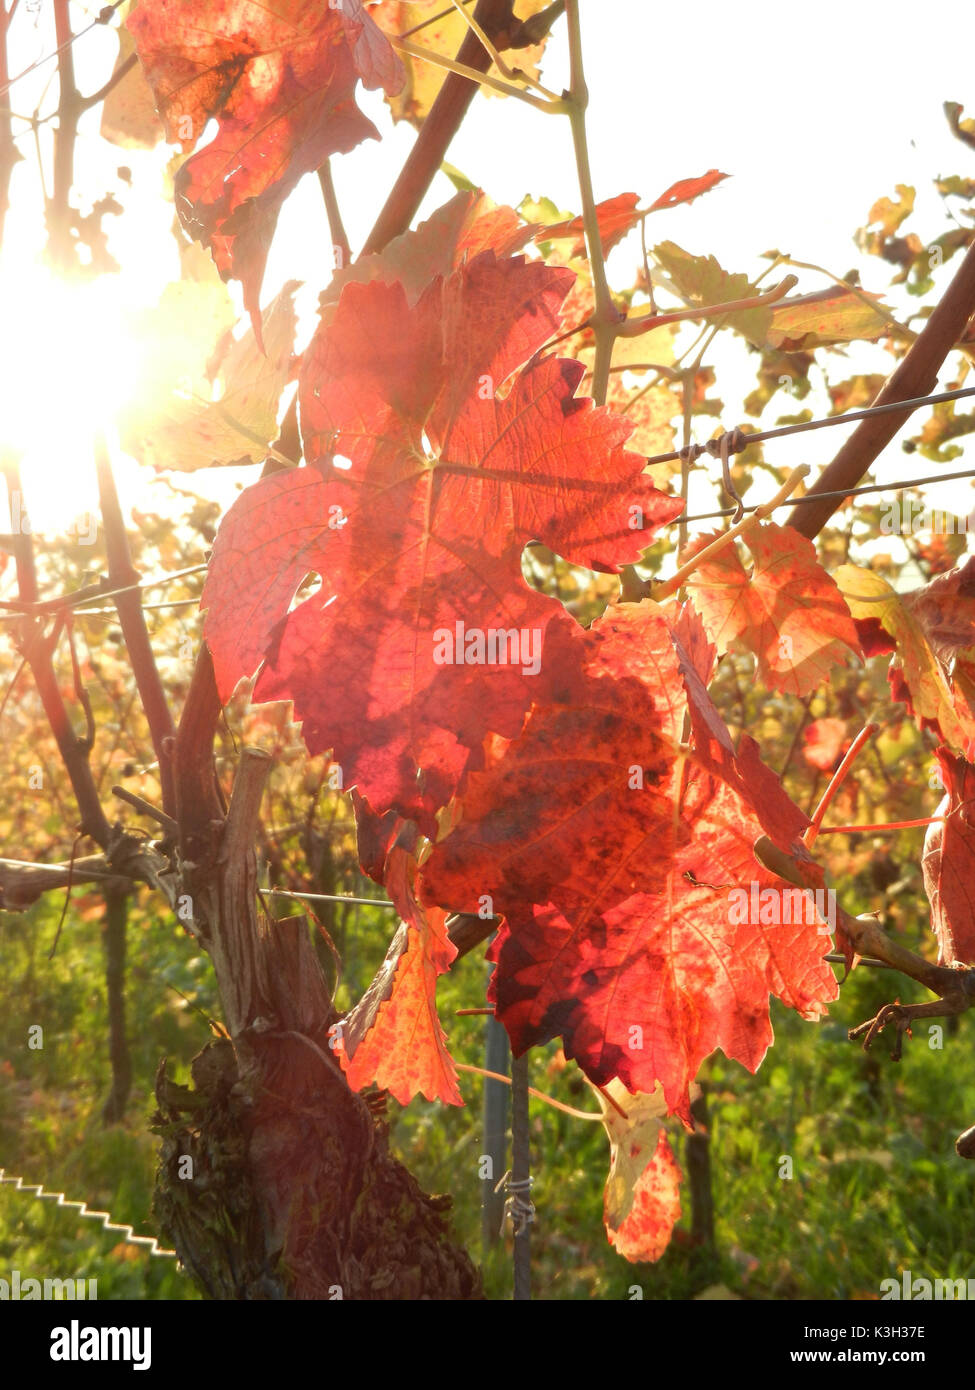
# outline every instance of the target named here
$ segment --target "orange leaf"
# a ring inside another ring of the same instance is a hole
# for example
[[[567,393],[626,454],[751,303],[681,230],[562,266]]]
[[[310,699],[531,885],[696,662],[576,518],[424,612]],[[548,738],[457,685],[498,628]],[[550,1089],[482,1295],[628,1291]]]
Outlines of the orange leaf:
[[[596,209],[603,254],[607,255],[639,221],[639,214],[635,212],[639,198],[637,194],[626,193],[598,204]],[[572,250],[572,256],[580,257],[586,254],[583,217],[579,216],[571,220],[541,228],[535,235],[535,241],[573,237],[578,238]]]
[[[767,522],[750,529],[743,538],[755,561],[750,572],[745,568],[735,542],[702,564],[686,582],[692,603],[701,614],[709,636],[722,654],[738,640],[757,656],[760,679],[770,688],[802,697],[819,686],[834,665],[845,661],[849,651],[861,655],[855,627],[834,581],[818,563],[813,544],[793,530]],[[714,538],[706,535],[698,542],[703,545]]]
[[[404,848],[395,845],[387,858],[386,887],[403,920],[375,980],[341,1026],[342,1047],[336,1049],[351,1088],[358,1091],[372,1080],[405,1106],[419,1091],[428,1099],[463,1106],[455,1070],[436,1009],[436,978],[448,969],[457,952],[446,933],[446,913],[436,908],[423,908],[415,899],[416,860]]]
[[[673,184],[651,204],[649,211],[675,206],[691,201],[712,188],[729,176],[713,168],[702,176],[677,181]]]
[[[846,724],[844,720],[836,718],[821,718],[812,722],[805,730],[803,738],[804,744],[803,755],[807,763],[821,771],[829,773],[833,771],[838,760],[850,745],[850,740],[846,735]]]

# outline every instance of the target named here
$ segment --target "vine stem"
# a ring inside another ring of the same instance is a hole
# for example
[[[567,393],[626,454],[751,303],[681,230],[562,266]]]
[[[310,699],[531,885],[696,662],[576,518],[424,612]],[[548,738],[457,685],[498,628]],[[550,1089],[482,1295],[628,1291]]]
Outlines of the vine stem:
[[[546,113],[557,114],[567,110],[567,102],[563,99],[551,100],[533,95],[511,83],[449,58],[425,47],[391,35],[386,36],[395,50],[428,62],[432,65],[464,77],[481,86],[489,87],[505,95],[515,97]]]
[[[881,824],[847,825],[822,829],[817,833],[821,835],[838,834],[895,832],[906,829],[926,827],[935,824],[943,824],[947,818],[935,816],[926,818]]]
[[[652,590],[650,597],[658,603],[678,591],[692,573],[749,530],[755,523],[768,515],[789,498],[809,472],[808,465],[801,465],[791,473],[783,486],[771,501],[758,507],[753,514],[730,528],[680,567],[672,577]]]
[[[577,1119],[601,1121],[602,1117],[600,1112],[583,1111],[561,1102],[529,1085],[528,1090],[529,1095]],[[501,1073],[473,1065],[455,1062],[456,1070],[473,1074],[511,1086],[511,1078]]]
[[[880,729],[876,722],[868,722],[856,737],[844,756],[839,767],[833,775],[812,817],[812,825],[804,832],[803,841],[807,849],[811,849],[820,831],[821,824],[827,810],[846,778],[853,763],[867,742]]]
[[[617,330],[616,337],[633,338],[665,325],[691,320],[718,318],[729,313],[765,307],[783,299],[798,282],[795,276],[787,275],[779,284],[768,291],[754,296],[712,305],[693,307],[678,311],[665,313],[652,312],[646,315],[626,318]]]
[[[519,77],[548,102],[559,104],[561,100],[558,96],[528,74],[523,72],[517,72],[506,64],[500,53],[473,15],[466,10],[461,0],[452,0],[454,10],[459,14],[471,31],[475,34],[503,78],[512,84],[516,84]]]
[[[936,385],[938,372],[948,355],[958,343],[975,308],[975,245],[971,245],[939,304],[933,310],[920,332],[872,405],[889,405],[930,393]],[[893,439],[909,418],[909,411],[871,416],[862,422],[840,449],[832,461],[821,473],[803,501],[814,498],[819,500],[793,509],[787,524],[813,540],[826,525],[844,498],[834,495],[855,488],[881,452]]]
[[[81,114],[80,96],[76,85],[72,46],[75,36],[71,29],[68,0],[54,0],[54,15],[58,54],[59,97],[58,102],[58,125],[54,142],[52,194],[47,209],[50,254],[56,268],[66,274],[76,267],[76,253],[71,234],[72,224],[70,197],[74,173],[74,153],[78,121]]]
[[[115,605],[127,652],[148,725],[153,746],[158,762],[163,809],[170,816],[174,814],[176,806],[171,754],[175,726],[150,639],[137,586],[141,578],[133,563],[105,436],[99,432],[95,441],[95,469],[105,537],[110,585],[116,589]]]
[[[9,187],[13,168],[19,157],[12,133],[12,117],[6,92],[9,82],[8,49],[8,30],[16,5],[16,0],[8,11],[4,0],[0,0],[0,242],[2,237],[7,212],[9,208]]]
[[[624,317],[615,306],[608,282],[594,194],[586,128],[586,113],[589,97],[585,76],[578,0],[567,0],[566,9],[570,59],[570,86],[563,105],[570,119],[583,212],[582,217],[595,297],[595,309],[590,322],[595,338],[595,354],[591,395],[598,405],[605,405],[614,344]]]
[[[326,159],[317,172],[323,196],[328,224],[334,252],[338,251],[341,258],[340,269],[345,267],[351,263],[351,247],[341,214],[333,179],[330,160]],[[293,461],[282,454],[276,454],[276,461],[283,462],[288,466],[293,466]]]

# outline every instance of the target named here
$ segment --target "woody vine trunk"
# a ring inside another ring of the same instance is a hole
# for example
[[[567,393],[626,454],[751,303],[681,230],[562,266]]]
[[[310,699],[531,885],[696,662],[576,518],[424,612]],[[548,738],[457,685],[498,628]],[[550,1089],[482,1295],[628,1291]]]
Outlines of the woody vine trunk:
[[[157,1075],[155,1128],[162,1138],[153,1209],[162,1229],[205,1291],[215,1298],[481,1298],[480,1277],[468,1256],[447,1236],[449,1197],[428,1197],[388,1150],[385,1124],[348,1085],[328,1046],[328,1028],[336,1015],[303,919],[272,923],[258,913],[254,848],[259,800],[269,766],[256,750],[245,750],[225,820],[212,773],[212,744],[220,707],[208,652],[200,656],[175,742],[176,799],[184,885],[191,899],[194,928],[213,963],[231,1042],[214,1042],[194,1060],[192,1089],[173,1085],[162,1062]],[[378,250],[408,227],[476,93],[471,81],[448,72],[433,108],[369,239],[366,250]],[[487,32],[497,34],[512,23],[513,0],[479,0],[474,15]],[[490,61],[473,34],[467,34],[457,58],[469,66],[486,69]],[[478,921],[470,943],[457,940],[461,952],[492,928]],[[183,1178],[191,1158],[194,1181]]]
[[[388,1150],[385,1124],[348,1085],[329,1048],[328,1029],[336,1014],[303,917],[274,922],[259,912],[254,847],[261,797],[271,763],[263,751],[244,748],[227,814],[223,815],[212,774],[211,752],[219,705],[208,654],[202,653],[174,747],[182,882],[189,926],[213,961],[229,1038],[210,1043],[192,1063],[193,1088],[172,1084],[162,1062],[157,1073],[155,1129],[162,1139],[153,1212],[183,1261],[209,1296],[224,1299],[478,1299],[480,1279],[467,1254],[451,1242],[446,1226],[450,1197],[428,1197]]]

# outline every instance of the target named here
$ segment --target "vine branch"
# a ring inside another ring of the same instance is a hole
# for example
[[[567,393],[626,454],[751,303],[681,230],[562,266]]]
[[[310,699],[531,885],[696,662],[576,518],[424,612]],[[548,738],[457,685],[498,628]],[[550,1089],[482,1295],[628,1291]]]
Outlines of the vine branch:
[[[571,127],[582,206],[582,218],[595,298],[595,309],[589,323],[595,338],[595,352],[591,395],[598,405],[605,405],[613,348],[623,317],[613,299],[607,278],[589,157],[586,122],[589,95],[585,77],[579,8],[579,0],[566,0],[570,59],[570,84],[566,104]]]
[[[171,750],[175,727],[153,652],[138,591],[140,577],[133,564],[111,464],[104,438],[99,434],[95,444],[95,463],[101,511],[105,534],[110,583],[117,591],[114,601],[130,662],[158,762],[163,808],[170,816],[175,812],[175,790],[171,760]]]
[[[974,243],[968,250],[948,289],[900,363],[891,375],[873,405],[887,405],[930,393],[937,382],[937,375],[946,357],[959,340],[975,310],[975,247]],[[794,507],[787,523],[807,538],[815,538],[844,500],[824,497],[818,505],[808,500],[822,494],[855,487],[909,417],[909,411],[870,416],[860,423],[807,494],[802,507]]]
[[[361,255],[378,253],[394,238],[409,228],[431,183],[442,164],[451,141],[462,123],[477,90],[473,82],[456,72],[448,72],[412,149],[362,249]],[[479,0],[473,15],[481,28],[492,38],[512,23],[514,0]],[[468,29],[457,55],[457,64],[485,73],[490,64],[489,56],[475,34]]]

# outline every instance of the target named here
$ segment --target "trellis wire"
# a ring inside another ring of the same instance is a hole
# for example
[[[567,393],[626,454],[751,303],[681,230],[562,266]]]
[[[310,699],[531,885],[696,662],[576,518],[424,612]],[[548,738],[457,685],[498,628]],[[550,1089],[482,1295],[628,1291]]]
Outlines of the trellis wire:
[[[7,1174],[7,1170],[0,1166],[0,1185],[11,1185],[17,1191],[21,1191],[37,1200],[53,1201],[60,1207],[74,1209],[81,1218],[98,1222],[106,1232],[119,1233],[123,1242],[147,1250],[151,1257],[178,1259],[177,1252],[160,1246],[156,1237],[137,1236],[132,1225],[113,1222],[109,1212],[90,1210],[86,1203],[67,1199],[64,1193],[46,1191],[43,1186],[26,1183],[22,1177]]]
[[[856,422],[877,414],[914,411],[919,408],[975,395],[975,386],[869,407],[862,410],[742,435],[742,447],[816,429]],[[97,598],[102,599],[133,591],[160,587],[179,578],[207,570],[205,563],[120,588],[76,597],[67,596],[62,600],[45,600],[36,605],[16,605],[16,611],[0,615],[0,622],[52,612]],[[872,492],[899,492],[915,487],[975,476],[975,469],[943,474],[934,474],[912,479],[900,484],[873,484],[791,499],[779,507],[791,507],[818,502],[826,498],[845,498]],[[645,460],[647,466],[687,458],[694,461],[718,441],[713,440],[650,457]],[[736,512],[737,508],[732,507],[674,519],[676,524],[723,518]],[[146,610],[195,605],[199,600],[188,599],[141,606]],[[85,609],[78,607],[77,616],[111,614],[113,609]],[[746,506],[744,512],[755,512],[756,506]],[[11,607],[11,603],[0,600],[0,607]]]
[[[867,484],[852,488],[817,493],[802,497],[788,499],[769,511],[815,503],[830,498],[845,498],[873,492],[901,492],[915,487],[965,478],[975,477],[975,470],[970,469],[945,474],[931,475],[896,484],[883,483]],[[685,523],[722,518],[737,513],[735,506],[707,513],[676,517],[673,524]],[[745,513],[751,513],[759,508],[755,505],[742,507]]]
[[[922,486],[975,477],[975,470],[962,470],[949,473],[927,475],[900,483],[877,483],[790,499],[780,504],[775,510],[814,503],[827,498],[846,498],[874,492],[896,493]],[[161,586],[179,577],[206,569],[205,565],[175,572],[171,575],[113,591],[112,594]],[[688,523],[721,518],[735,514],[738,508],[730,507],[710,512],[676,517],[672,524]],[[198,605],[199,599],[188,599],[141,605],[144,611]],[[0,614],[0,623],[17,621],[40,614],[26,607],[22,610]],[[79,608],[75,610],[75,617],[114,615],[115,609],[87,609]],[[43,611],[54,612],[57,608],[48,600]],[[743,508],[746,514],[756,511],[758,506],[750,505]],[[756,440],[756,435],[747,436],[749,441]],[[72,606],[66,601],[65,606]]]
[[[926,405],[932,405],[975,395],[975,386],[887,403],[837,415],[742,435],[742,449],[753,443],[759,443],[816,429],[851,423],[886,413],[911,412]],[[717,442],[713,440],[703,444],[691,444],[686,449],[666,452],[646,459],[646,464],[651,465],[684,459],[693,461],[709,450],[709,445]]]
[[[199,610],[200,602],[198,598],[167,601],[139,605],[142,611],[147,612],[184,607],[192,607]],[[80,608],[75,610],[75,616],[116,616],[118,611],[114,608],[86,609]]]
[[[347,903],[374,906],[396,911],[394,904],[386,900],[361,898],[348,896],[297,892],[285,890],[263,889],[264,896],[281,897],[311,902],[332,903]]]

